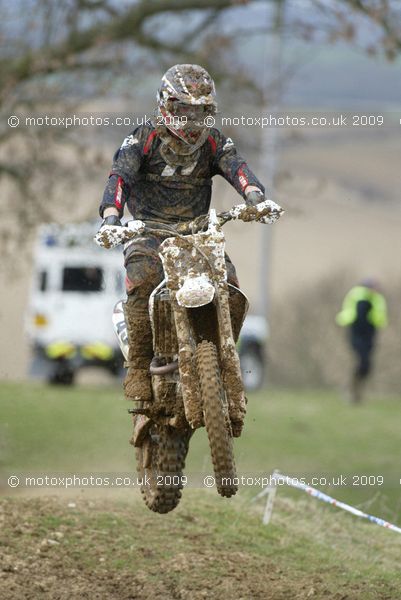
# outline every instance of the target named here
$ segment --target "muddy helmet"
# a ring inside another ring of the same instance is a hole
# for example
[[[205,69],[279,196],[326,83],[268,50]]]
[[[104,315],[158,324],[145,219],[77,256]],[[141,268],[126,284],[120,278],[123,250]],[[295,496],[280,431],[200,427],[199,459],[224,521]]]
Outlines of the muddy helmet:
[[[215,87],[213,79],[203,67],[191,64],[181,64],[171,67],[163,76],[157,94],[157,100],[159,113],[166,128],[187,145],[186,153],[195,151],[206,141],[211,127],[214,123],[213,117],[217,109]]]

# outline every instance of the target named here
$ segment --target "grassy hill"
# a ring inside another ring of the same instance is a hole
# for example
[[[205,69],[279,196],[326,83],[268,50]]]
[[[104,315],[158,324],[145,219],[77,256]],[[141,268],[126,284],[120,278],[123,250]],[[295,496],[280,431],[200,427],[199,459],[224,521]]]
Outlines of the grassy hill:
[[[198,477],[212,472],[204,432],[200,431],[192,439],[187,468],[189,483],[179,507],[170,515],[155,515],[146,509],[136,489],[109,490],[102,488],[69,489],[51,488],[35,490],[18,488],[16,494],[4,486],[0,508],[1,598],[114,599],[155,598],[180,599],[217,598],[256,599],[319,598],[352,599],[396,598],[401,578],[399,571],[400,536],[313,500],[301,492],[279,487],[271,524],[266,527],[261,522],[263,503],[249,502],[261,488],[244,486],[231,501],[218,497],[215,491],[194,486]],[[393,465],[399,444],[398,425],[399,399],[376,397],[360,408],[346,406],[334,392],[317,391],[304,392],[272,390],[250,396],[245,434],[234,444],[239,474],[253,476],[270,473],[276,466],[285,473],[299,477],[374,474],[384,476],[384,486],[319,487],[340,500],[349,501],[378,516],[400,523],[399,477]],[[133,473],[132,449],[127,442],[131,428],[120,391],[114,387],[65,389],[3,383],[0,388],[1,438],[1,472],[3,479],[10,474]]]

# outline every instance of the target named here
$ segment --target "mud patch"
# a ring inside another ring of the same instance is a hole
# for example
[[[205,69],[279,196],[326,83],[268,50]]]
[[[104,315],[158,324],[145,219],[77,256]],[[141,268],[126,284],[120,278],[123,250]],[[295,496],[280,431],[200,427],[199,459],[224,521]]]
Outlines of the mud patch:
[[[162,516],[151,513],[138,501],[127,502],[115,499],[50,498],[4,499],[0,501],[0,597],[4,600],[83,600],[199,600],[205,598],[247,600],[296,600],[313,598],[334,600],[389,599],[398,597],[397,585],[382,577],[380,582],[351,576],[343,559],[342,551],[335,564],[326,564],[312,544],[302,544],[302,557],[298,558],[295,550],[297,539],[292,533],[289,541],[285,529],[267,534],[259,520],[248,514],[243,519],[230,504],[214,501],[209,494],[196,494],[187,508],[179,507],[172,514]],[[314,566],[316,560],[320,561],[320,568]]]

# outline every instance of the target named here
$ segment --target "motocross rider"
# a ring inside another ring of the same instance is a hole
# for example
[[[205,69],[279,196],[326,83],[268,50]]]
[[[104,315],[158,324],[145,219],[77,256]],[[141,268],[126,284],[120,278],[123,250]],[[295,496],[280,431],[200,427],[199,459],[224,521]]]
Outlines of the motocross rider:
[[[218,129],[208,126],[217,110],[214,80],[203,67],[191,64],[180,64],[172,67],[163,75],[157,95],[158,112],[155,124],[140,126],[127,136],[114,156],[112,168],[99,210],[103,225],[121,225],[125,203],[134,218],[148,223],[157,228],[157,223],[170,224],[187,221],[208,213],[211,200],[212,177],[217,174],[222,175],[251,206],[264,200],[264,188],[237,151],[232,140],[224,136]],[[152,356],[152,334],[148,309],[148,302],[151,292],[163,280],[163,270],[157,247],[168,236],[144,233],[131,242],[124,248],[127,299],[124,309],[129,345],[128,371],[124,383],[126,399],[146,402],[152,400],[149,366]],[[229,295],[234,337],[238,337],[241,324],[235,314],[236,293]],[[228,282],[238,287],[235,268],[226,255]]]

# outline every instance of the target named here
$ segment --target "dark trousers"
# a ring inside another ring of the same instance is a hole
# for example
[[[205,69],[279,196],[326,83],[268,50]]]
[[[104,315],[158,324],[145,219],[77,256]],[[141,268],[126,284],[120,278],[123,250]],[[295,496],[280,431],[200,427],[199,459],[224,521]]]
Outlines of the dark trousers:
[[[351,331],[350,339],[351,345],[357,359],[354,375],[357,379],[365,379],[370,375],[372,368],[372,359],[374,348],[374,333],[370,335],[358,335]]]

